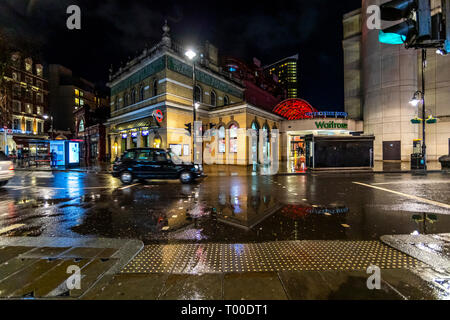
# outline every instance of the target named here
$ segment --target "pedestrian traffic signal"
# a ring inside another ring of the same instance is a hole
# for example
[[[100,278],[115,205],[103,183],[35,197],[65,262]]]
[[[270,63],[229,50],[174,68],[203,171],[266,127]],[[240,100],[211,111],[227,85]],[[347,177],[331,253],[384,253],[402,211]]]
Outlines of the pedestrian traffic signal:
[[[430,0],[393,0],[380,6],[381,19],[387,21],[394,21],[403,20],[402,22],[381,30],[379,34],[379,42],[387,44],[405,44],[407,48],[412,47],[419,47],[432,39],[431,11]]]
[[[186,129],[189,133],[189,135],[192,135],[192,124],[190,123],[186,124],[185,125],[185,131]]]

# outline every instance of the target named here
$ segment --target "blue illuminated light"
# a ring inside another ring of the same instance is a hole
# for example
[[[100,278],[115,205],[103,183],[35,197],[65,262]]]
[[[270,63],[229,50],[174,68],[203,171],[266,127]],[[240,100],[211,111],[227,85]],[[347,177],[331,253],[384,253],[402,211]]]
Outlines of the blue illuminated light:
[[[406,41],[406,36],[397,34],[395,33],[384,33],[381,29],[379,32],[379,41],[380,43],[389,44],[395,44],[393,45],[400,44],[404,44]]]
[[[137,134],[137,132],[132,132],[131,135],[133,138],[137,137],[138,132]]]
[[[123,135],[122,133],[122,138],[125,139],[127,138],[127,134],[125,132]]]
[[[235,72],[236,70],[236,68],[232,67],[230,67],[229,70],[231,72]]]
[[[142,136],[148,136],[149,135],[149,131],[147,130],[146,130],[142,132]]]

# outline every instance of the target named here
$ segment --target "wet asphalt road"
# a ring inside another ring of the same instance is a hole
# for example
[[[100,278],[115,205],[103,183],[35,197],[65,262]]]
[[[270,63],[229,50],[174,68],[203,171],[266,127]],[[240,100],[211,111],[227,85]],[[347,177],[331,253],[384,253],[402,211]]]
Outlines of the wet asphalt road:
[[[203,181],[192,185],[183,185],[176,181],[149,181],[125,187],[116,179],[107,174],[72,172],[17,172],[15,178],[4,188],[0,190],[0,236],[102,237],[139,239],[147,243],[202,242],[252,242],[286,240],[364,240],[379,239],[380,235],[420,233],[430,234],[450,232],[450,176],[437,173],[426,176],[413,176],[409,174],[393,174],[377,175],[357,174],[347,175],[327,174],[299,176],[210,176]]]

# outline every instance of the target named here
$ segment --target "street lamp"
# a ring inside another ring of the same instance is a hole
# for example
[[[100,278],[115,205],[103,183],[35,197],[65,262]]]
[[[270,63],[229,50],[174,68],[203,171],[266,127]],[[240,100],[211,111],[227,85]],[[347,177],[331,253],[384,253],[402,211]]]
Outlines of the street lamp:
[[[412,106],[417,107],[422,100],[420,97],[422,96],[422,92],[420,91],[416,91],[414,94],[413,98],[408,102],[412,105]]]
[[[192,151],[194,163],[195,161],[195,156],[194,152],[195,148],[195,132],[196,132],[195,128],[195,124],[197,116],[196,111],[199,107],[200,103],[196,101],[195,89],[196,87],[196,63],[195,65],[197,54],[194,50],[190,49],[188,49],[185,53],[185,55],[188,59],[192,61],[193,69],[192,73],[193,87],[193,116],[194,126],[192,134],[193,134],[193,143],[192,147],[193,153]]]
[[[43,115],[43,117],[46,121],[47,120],[50,118],[51,122],[51,126],[50,131],[51,129],[51,134],[52,140],[54,136],[53,133],[53,116]]]

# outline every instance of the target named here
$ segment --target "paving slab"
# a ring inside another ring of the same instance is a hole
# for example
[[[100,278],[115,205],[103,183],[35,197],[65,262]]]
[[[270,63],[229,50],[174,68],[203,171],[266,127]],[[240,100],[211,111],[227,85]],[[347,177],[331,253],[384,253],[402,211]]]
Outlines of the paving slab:
[[[169,275],[167,274],[133,274],[135,275],[127,274],[120,274],[111,277],[109,281],[97,286],[92,290],[82,297],[83,299],[90,300],[156,300],[160,295],[165,282]]]
[[[0,298],[12,297],[17,298],[79,298],[101,282],[103,277],[111,277],[117,273],[142,249],[143,245],[141,241],[125,239],[59,238],[53,238],[39,237],[35,238],[17,237],[2,237],[0,241]],[[66,281],[72,274],[68,270],[69,266],[80,268],[81,282],[81,289],[69,290]]]
[[[164,287],[159,299],[164,300],[222,300],[222,274],[216,274],[190,275],[186,274],[171,274],[165,282]]]
[[[229,273],[224,275],[223,284],[223,294],[224,300],[287,300],[288,298],[280,280],[276,272],[251,272],[247,273]]]

